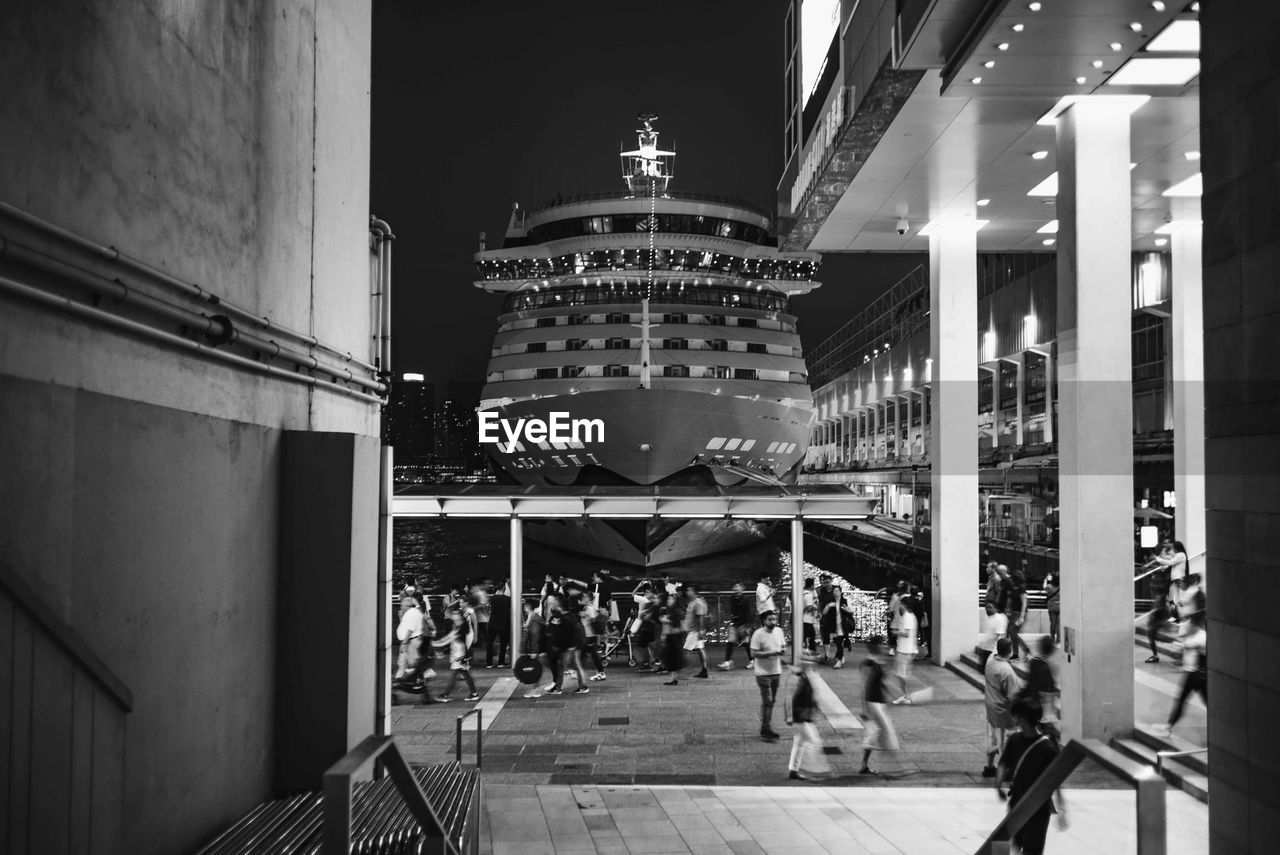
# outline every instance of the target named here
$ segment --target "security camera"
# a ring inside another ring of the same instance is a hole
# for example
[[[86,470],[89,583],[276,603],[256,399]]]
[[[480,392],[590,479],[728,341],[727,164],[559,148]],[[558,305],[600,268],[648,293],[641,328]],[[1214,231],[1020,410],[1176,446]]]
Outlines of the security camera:
[[[909,229],[909,221],[905,218],[901,218],[897,221],[896,230],[899,235],[904,235],[908,233]]]

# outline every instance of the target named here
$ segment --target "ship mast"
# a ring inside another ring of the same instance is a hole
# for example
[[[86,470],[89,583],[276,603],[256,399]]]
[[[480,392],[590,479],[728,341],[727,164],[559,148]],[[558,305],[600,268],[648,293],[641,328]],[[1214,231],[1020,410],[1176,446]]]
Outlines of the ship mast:
[[[647,193],[650,204],[648,223],[649,247],[646,288],[642,299],[641,330],[641,370],[640,389],[651,389],[651,327],[649,306],[654,284],[654,266],[656,255],[656,236],[657,230],[656,203],[659,193],[664,194],[673,175],[673,161],[675,152],[659,150],[657,144],[658,132],[652,127],[658,116],[652,113],[640,113],[637,118],[644,126],[637,130],[638,138],[637,149],[621,153],[624,166],[624,179],[630,192],[637,197],[642,193]]]

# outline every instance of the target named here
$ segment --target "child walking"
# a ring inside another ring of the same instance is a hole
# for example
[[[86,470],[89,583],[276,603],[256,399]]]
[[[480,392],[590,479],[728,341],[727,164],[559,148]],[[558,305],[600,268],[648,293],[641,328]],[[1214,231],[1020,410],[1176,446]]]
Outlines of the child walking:
[[[436,700],[443,703],[450,700],[449,696],[460,678],[466,682],[470,691],[464,700],[470,702],[480,700],[470,671],[470,652],[473,641],[473,635],[470,624],[460,609],[455,608],[449,614],[452,624],[450,631],[440,639],[433,642],[436,647],[448,647],[449,653],[451,675],[449,683],[443,693]]]

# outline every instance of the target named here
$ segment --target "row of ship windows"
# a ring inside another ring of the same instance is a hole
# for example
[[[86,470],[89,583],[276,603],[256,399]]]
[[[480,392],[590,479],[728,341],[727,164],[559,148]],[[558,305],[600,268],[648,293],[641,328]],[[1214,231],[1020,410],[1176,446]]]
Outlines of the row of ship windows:
[[[772,312],[789,312],[789,303],[786,295],[764,290],[758,285],[755,291],[743,288],[679,282],[654,283],[651,287],[641,282],[605,282],[598,280],[593,284],[588,283],[564,287],[516,291],[505,297],[503,312],[552,307],[565,308],[572,306],[612,303],[638,303],[646,297],[657,303],[689,305],[707,305],[738,309],[750,309]]]
[[[491,350],[491,356],[507,355],[525,353],[541,353],[563,351],[610,350],[624,350],[638,347],[641,340],[617,337],[597,340],[571,339],[561,342],[532,342],[522,345],[517,344]],[[800,348],[783,345],[770,345],[752,342],[730,342],[724,339],[700,341],[695,341],[692,348],[688,339],[659,339],[652,342],[653,348],[668,350],[703,350],[789,356],[799,358],[801,354]]]
[[[787,322],[761,323],[758,318],[738,317],[733,318],[734,324],[728,324],[729,318],[723,315],[690,315],[686,313],[664,313],[660,316],[651,316],[651,323],[694,325],[735,326],[742,328],[755,328],[778,329],[794,332],[795,325]],[[616,324],[641,323],[642,313],[612,312],[598,315],[581,314],[546,316],[533,319],[533,327],[553,327],[561,325],[581,325],[597,323]]]
[[[782,281],[805,281],[812,278],[816,267],[810,262],[795,262],[776,259],[747,258],[711,252],[688,252],[688,261],[682,260],[685,251],[656,250],[654,262],[649,264],[649,250],[614,250],[581,253],[553,258],[538,257],[483,259],[477,269],[483,280],[496,280],[568,275],[593,275],[604,272],[649,270],[696,273],[715,273],[743,278]]]
[[[662,213],[652,215],[644,213],[623,213],[609,215],[568,218],[538,225],[529,229],[526,239],[527,243],[539,243],[571,237],[596,234],[648,232],[652,229],[660,233],[708,235],[764,245],[771,243],[767,231],[759,226],[731,219],[701,215]]]
[[[726,437],[713,437],[707,442],[706,450],[731,452],[735,451],[746,452],[751,450],[756,444],[756,440],[737,437],[730,438]],[[769,444],[765,452],[767,454],[787,454],[792,452],[798,447],[796,442],[784,442],[774,441]]]
[[[754,380],[761,379],[793,379],[802,383],[804,375],[796,372],[763,372],[756,369],[721,366],[691,368],[683,365],[668,365],[663,367],[661,376],[679,378],[698,377],[716,379]],[[626,377],[639,376],[639,370],[636,366],[620,365],[599,366],[572,366],[535,368],[532,379],[554,379],[588,377]],[[505,379],[522,379],[518,377],[507,377],[515,372],[493,372],[488,375],[488,382],[500,382]],[[776,373],[781,377],[770,377]]]

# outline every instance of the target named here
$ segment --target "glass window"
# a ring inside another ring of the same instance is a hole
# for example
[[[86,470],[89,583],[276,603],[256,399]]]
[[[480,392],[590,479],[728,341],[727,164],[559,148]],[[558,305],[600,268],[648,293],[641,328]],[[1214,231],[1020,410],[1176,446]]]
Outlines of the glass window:
[[[750,353],[758,353],[760,354],[767,353],[767,348],[765,344],[761,343],[747,343],[746,350]]]
[[[669,377],[689,377],[689,370],[687,366],[679,365],[669,365],[664,367],[664,376]]]
[[[558,369],[554,368],[538,368],[535,372],[535,379],[555,379],[558,375]]]
[[[536,327],[553,327],[557,325],[558,318],[554,317],[544,317],[536,319]]]
[[[529,342],[526,347],[526,353],[542,353],[546,352],[546,342]]]
[[[565,349],[568,351],[576,351],[585,349],[586,341],[581,339],[568,339],[565,343]]]
[[[606,340],[606,349],[626,349],[630,347],[630,343],[629,339],[621,338],[611,338]]]
[[[757,320],[753,318],[737,318],[737,326],[747,328],[757,328],[758,324]],[[739,295],[734,294],[735,302]]]
[[[564,366],[561,372],[561,376],[565,378],[575,378],[581,376],[583,372],[583,366]]]
[[[757,380],[757,372],[755,369],[745,368],[736,368],[734,371],[734,379],[745,380]]]
[[[630,374],[628,366],[614,365],[605,366],[604,376],[609,377],[626,377]]]
[[[665,349],[675,349],[684,350],[688,349],[688,340],[680,338],[665,339]]]

